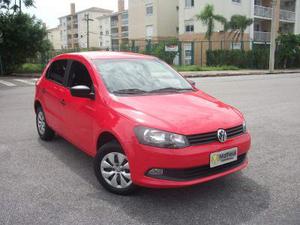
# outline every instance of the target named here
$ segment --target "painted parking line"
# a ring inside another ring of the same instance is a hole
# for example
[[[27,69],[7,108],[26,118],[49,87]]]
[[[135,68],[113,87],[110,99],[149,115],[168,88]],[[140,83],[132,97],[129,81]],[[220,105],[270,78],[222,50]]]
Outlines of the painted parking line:
[[[25,84],[34,85],[35,85],[35,82],[31,80],[18,79],[14,79],[14,81],[20,82]]]
[[[14,87],[17,86],[13,83],[7,81],[1,80],[0,79],[0,84],[2,84],[9,87]]]

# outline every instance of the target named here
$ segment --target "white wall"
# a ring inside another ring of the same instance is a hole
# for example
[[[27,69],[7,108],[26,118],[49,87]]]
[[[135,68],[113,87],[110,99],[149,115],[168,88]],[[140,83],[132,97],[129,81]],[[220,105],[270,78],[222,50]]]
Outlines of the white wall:
[[[164,37],[177,36],[176,28],[178,25],[178,16],[176,7],[178,4],[178,0],[129,0],[128,10],[129,18],[129,39],[146,39],[146,27],[153,25],[153,37]],[[149,16],[146,15],[146,5],[153,3],[153,15]]]
[[[90,38],[89,36],[90,43],[90,47],[99,47],[99,27],[98,20],[95,18],[102,16],[106,14],[107,13],[96,12],[90,11],[87,11],[76,14],[78,15],[78,27],[79,43],[79,47],[82,48],[86,48],[87,46],[87,23],[88,22],[84,21],[84,16],[87,12],[89,14],[89,18],[94,20],[95,21],[90,21],[89,24]]]
[[[110,50],[111,48],[111,21],[110,16],[106,16],[98,18],[99,29],[98,34],[99,32],[99,44],[98,47],[105,49],[109,48]],[[100,34],[102,31],[103,33],[103,35]],[[100,44],[102,41],[102,47]],[[108,31],[108,36],[107,34]],[[102,29],[101,27],[102,25]]]
[[[201,22],[196,19],[196,15],[200,13],[208,3],[214,5],[215,13],[221,15],[230,20],[231,16],[235,14],[239,14],[244,15],[251,18],[251,0],[241,0],[241,3],[235,3],[230,0],[195,0],[195,4],[194,7],[187,9],[185,7],[185,0],[179,0],[179,33],[184,35],[185,31],[184,20],[194,20],[195,33],[205,33],[207,28]],[[215,31],[223,30],[223,26],[216,22]],[[249,29],[245,32],[249,33]]]
[[[55,28],[47,30],[48,34],[47,36],[49,41],[50,41],[54,49],[61,49],[61,43],[60,30],[58,26],[57,28]]]
[[[67,17],[63,17],[61,18],[60,19],[60,24],[59,28],[60,32],[60,36],[61,44],[63,48],[68,48],[67,35]]]
[[[296,34],[300,34],[300,0],[296,0],[296,19],[295,28],[295,32]]]

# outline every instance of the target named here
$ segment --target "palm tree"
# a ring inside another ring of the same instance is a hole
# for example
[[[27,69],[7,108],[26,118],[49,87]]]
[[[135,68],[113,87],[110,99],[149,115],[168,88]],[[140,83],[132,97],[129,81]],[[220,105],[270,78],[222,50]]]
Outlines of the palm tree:
[[[34,7],[34,0],[19,0],[19,9],[21,13],[22,9],[22,1],[23,3],[26,8],[30,7]]]
[[[30,7],[33,7],[34,5],[34,0],[19,0],[19,2],[17,5],[17,0],[11,1],[13,0],[0,0],[0,9],[6,9],[7,11],[12,10],[15,14],[19,9],[19,12],[21,12],[22,6],[23,3],[26,8]],[[13,4],[12,6],[10,5]]]
[[[241,49],[244,50],[244,35],[245,31],[249,25],[250,26],[253,22],[254,21],[250,18],[245,17],[247,16],[239,15],[234,15],[231,17],[230,24],[231,29],[237,31],[238,35],[240,35],[241,45]]]
[[[224,48],[226,44],[226,34],[230,28],[230,24],[228,20],[226,18],[222,18],[219,22],[223,25],[223,36]]]
[[[200,12],[200,14],[196,15],[197,19],[200,20],[203,24],[207,26],[207,29],[205,37],[208,39],[209,43],[209,49],[211,49],[212,48],[211,39],[214,29],[215,25],[215,21],[221,22],[226,20],[223,16],[216,14],[214,14],[214,6],[209,4],[207,4],[203,10],[203,11]]]

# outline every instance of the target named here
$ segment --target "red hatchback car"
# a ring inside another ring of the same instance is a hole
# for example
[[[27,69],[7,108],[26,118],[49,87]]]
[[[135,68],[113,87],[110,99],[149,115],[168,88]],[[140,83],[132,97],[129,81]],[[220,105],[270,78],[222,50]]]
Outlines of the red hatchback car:
[[[36,114],[37,131],[41,139],[48,141],[52,139],[56,133],[64,138],[94,158],[94,169],[99,182],[109,191],[119,194],[129,194],[138,186],[161,188],[169,188],[180,187],[197,184],[230,174],[246,167],[248,163],[247,156],[251,141],[250,135],[247,131],[243,115],[236,109],[216,99],[197,89],[192,82],[188,81],[166,64],[154,57],[128,53],[98,52],[64,54],[53,58],[46,68],[41,78],[37,82],[34,106]]]

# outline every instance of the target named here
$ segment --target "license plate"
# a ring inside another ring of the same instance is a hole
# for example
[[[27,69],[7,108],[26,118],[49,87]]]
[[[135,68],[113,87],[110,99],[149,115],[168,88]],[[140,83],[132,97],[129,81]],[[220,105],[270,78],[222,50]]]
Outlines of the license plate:
[[[234,148],[226,150],[218,152],[217,152],[210,154],[210,168],[212,168],[226,164],[237,160],[237,148]]]

